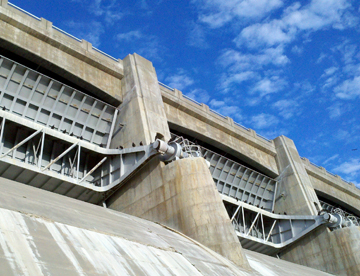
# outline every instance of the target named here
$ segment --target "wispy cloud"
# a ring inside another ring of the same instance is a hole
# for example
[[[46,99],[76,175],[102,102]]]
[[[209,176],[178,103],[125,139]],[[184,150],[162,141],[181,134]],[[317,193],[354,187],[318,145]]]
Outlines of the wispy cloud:
[[[278,47],[274,48],[268,48],[260,51],[256,54],[245,54],[239,51],[234,50],[230,49],[225,50],[219,58],[218,61],[223,67],[228,67],[232,71],[238,71],[251,70],[262,69],[264,66],[269,65],[282,66],[289,63],[289,59],[284,55],[282,47]]]
[[[351,177],[354,177],[360,175],[360,159],[358,158],[352,158],[354,159],[350,159],[350,160],[343,163],[334,169],[334,171],[340,173],[345,174]]]
[[[354,99],[360,96],[360,76],[358,76],[351,79],[346,80],[341,83],[341,84],[334,88],[335,96],[341,99],[345,100],[349,100]]]
[[[257,82],[253,88],[252,89],[252,93],[258,93],[260,97],[264,97],[266,95],[277,92],[283,90],[287,83],[286,81],[278,76],[273,76],[269,78],[267,77],[266,77]]]
[[[138,30],[133,30],[135,31],[130,31],[126,33],[120,33],[116,35],[116,38],[117,40],[129,42],[129,41],[141,39],[141,38],[145,36]]]
[[[346,108],[343,104],[339,103],[336,103],[326,109],[329,111],[329,117],[332,119],[337,119],[343,115],[346,110]]]
[[[218,0],[193,0],[192,2],[196,4],[201,11],[199,18],[200,21],[208,25],[212,28],[218,28],[223,26],[234,19],[244,20],[249,19],[262,18],[272,11],[282,6],[284,1],[278,0],[230,0],[226,1]]]
[[[279,123],[279,119],[275,116],[271,114],[262,113],[251,117],[250,122],[251,125],[256,129],[262,129],[269,128],[275,126]]]
[[[339,158],[339,154],[336,154],[328,158],[323,162],[321,163],[324,165],[326,165],[332,161],[337,160]]]
[[[178,71],[176,74],[168,76],[165,80],[167,84],[171,87],[175,88],[182,91],[184,89],[192,85],[194,82],[193,78],[189,76],[189,75],[186,71],[182,69],[178,69]]]
[[[89,13],[94,15],[98,17],[104,17],[104,20],[107,24],[112,25],[123,18],[124,14],[121,10],[120,6],[116,0],[102,1],[104,0],[93,0],[89,1],[81,0],[73,0],[71,1],[81,3],[85,6],[86,6]]]
[[[285,119],[289,119],[293,117],[294,115],[299,113],[299,105],[296,101],[292,100],[282,99],[283,100],[279,100],[272,104],[272,107],[277,110],[279,115],[280,115]]]
[[[332,75],[337,71],[338,71],[339,68],[334,66],[330,67],[324,70],[324,74],[321,76],[324,77]]]
[[[231,49],[225,50],[219,58],[218,63],[228,71],[222,74],[219,87],[222,92],[228,92],[236,85],[246,81],[253,80],[257,82],[252,90],[253,91],[258,91],[263,95],[271,93],[283,88],[285,84],[285,81],[280,81],[279,77],[273,76],[269,77],[270,79],[258,80],[261,78],[260,73],[264,68],[270,65],[274,65],[280,67],[288,63],[289,59],[283,54],[283,47],[278,47],[276,48],[271,48],[265,49],[256,54],[247,54]],[[278,87],[272,86],[273,85],[278,85]]]
[[[188,45],[203,49],[205,49],[209,47],[209,45],[206,39],[206,33],[205,28],[201,25],[197,23],[193,23],[189,24],[189,32],[187,42]]]
[[[324,28],[331,27],[337,29],[342,29],[347,27],[351,27],[355,25],[356,19],[346,12],[352,7],[347,0],[312,0],[309,5],[303,6],[298,2],[285,9],[280,19],[274,19],[268,22],[262,23],[257,23],[249,26],[243,29],[235,41],[238,46],[245,45],[254,48],[266,46],[267,47],[274,47],[272,46],[287,44],[295,40],[302,31],[310,32],[319,30]]]

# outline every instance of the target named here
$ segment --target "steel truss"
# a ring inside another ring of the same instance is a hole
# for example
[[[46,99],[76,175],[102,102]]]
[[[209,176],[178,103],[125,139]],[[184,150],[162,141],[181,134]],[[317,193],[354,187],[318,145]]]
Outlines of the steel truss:
[[[274,211],[275,197],[278,183],[277,181],[236,162],[201,146],[197,145],[182,137],[172,134],[173,140],[181,144],[184,152],[185,153],[191,156],[203,156],[208,163],[210,171],[219,193],[234,198],[238,200],[268,211]]]
[[[109,192],[115,187],[117,187],[151,158],[159,153],[152,144],[150,145],[125,149],[105,149],[45,127],[37,129],[32,128],[37,124],[29,122],[27,126],[18,123],[15,116],[7,112],[0,110],[1,123],[0,144],[0,176],[19,181],[34,186],[97,204]]]
[[[269,255],[273,255],[277,253],[288,245],[294,242],[318,227],[325,224],[329,225],[332,221],[333,217],[326,213],[322,215],[316,216],[281,215],[265,211],[243,202],[237,201],[229,197],[223,195],[222,197],[226,208],[237,235],[243,247],[250,250],[255,251]]]
[[[153,144],[125,149],[109,149],[113,133],[120,131],[122,126],[117,121],[118,109],[14,62],[0,55],[0,176],[57,193],[93,203],[99,204],[126,181],[130,176],[137,171],[149,160],[162,151],[171,152],[174,150],[162,141],[157,141]],[[168,159],[177,158],[176,153]]]

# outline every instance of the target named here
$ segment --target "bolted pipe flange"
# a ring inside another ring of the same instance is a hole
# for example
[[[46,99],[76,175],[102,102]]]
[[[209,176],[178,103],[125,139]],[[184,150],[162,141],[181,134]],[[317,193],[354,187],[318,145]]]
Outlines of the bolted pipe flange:
[[[169,162],[175,160],[179,160],[177,159],[183,158],[182,153],[182,148],[179,144],[175,142],[171,142],[168,144],[165,142],[161,140],[157,139],[153,144],[153,146],[162,156],[161,155],[161,160],[165,162]]]
[[[322,215],[325,221],[327,221],[327,226],[330,228],[336,228],[341,225],[342,225],[343,221],[343,219],[341,215],[334,213],[324,213]]]

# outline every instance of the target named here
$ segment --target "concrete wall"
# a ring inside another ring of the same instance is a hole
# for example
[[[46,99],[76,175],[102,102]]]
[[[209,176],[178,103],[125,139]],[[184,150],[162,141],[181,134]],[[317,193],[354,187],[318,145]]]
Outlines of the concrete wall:
[[[278,170],[275,158],[276,152],[273,142],[264,139],[260,137],[251,129],[245,129],[238,125],[236,125],[232,119],[228,117],[222,117],[209,110],[209,107],[203,104],[199,105],[183,97],[181,92],[177,90],[171,91],[161,86],[161,90],[165,107],[166,114],[170,125],[176,129],[199,139],[218,148],[228,152],[258,169],[264,173],[274,177],[278,176]]]
[[[135,176],[107,201],[109,208],[160,223],[164,224],[179,231],[203,244],[231,260],[245,269],[250,268],[248,264],[220,196],[216,189],[208,168],[203,158],[188,158],[172,162],[166,166],[162,163],[159,164],[157,160],[152,160],[148,166]]]
[[[280,254],[281,259],[287,260],[293,262],[337,275],[360,275],[360,227],[349,227],[340,229],[330,232],[324,226],[319,228],[310,234],[294,244]]]
[[[0,9],[0,47],[6,48],[19,55],[37,64],[70,80],[74,83],[82,87],[86,90],[115,105],[120,103],[122,99],[121,88],[121,79],[123,76],[123,67],[121,59],[116,61],[94,50],[91,44],[84,40],[78,41],[68,35],[64,34],[53,28],[52,23],[42,18],[38,20],[8,5],[4,2]]]
[[[347,208],[358,216],[360,216],[360,191],[353,183],[349,183],[342,180],[339,176],[331,174],[324,169],[326,168],[318,167],[310,163],[308,159],[304,158],[303,157],[302,161],[309,176],[313,186],[317,193],[322,196],[331,200],[336,203]]]

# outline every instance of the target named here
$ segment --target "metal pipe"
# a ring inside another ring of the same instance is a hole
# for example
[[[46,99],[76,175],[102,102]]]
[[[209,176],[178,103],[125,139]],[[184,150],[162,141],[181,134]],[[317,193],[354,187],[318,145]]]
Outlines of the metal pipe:
[[[104,157],[101,161],[90,170],[78,183],[79,184],[85,180],[87,176],[88,176],[94,171],[101,165],[106,161],[107,157]]]
[[[106,148],[108,149],[110,146],[110,145],[112,138],[113,133],[115,126],[116,121],[118,112],[118,109],[116,109],[113,117],[113,121],[111,127],[108,138],[108,140]]]
[[[44,131],[42,135],[41,142],[40,153],[38,161],[38,168],[41,168],[42,159],[44,147],[45,139],[45,133]]]
[[[48,165],[41,169],[41,171],[43,171],[47,169],[53,164],[56,162],[70,151],[76,146],[79,144],[77,143],[75,143],[61,154],[48,164]]]
[[[241,205],[239,205],[233,215],[231,219],[231,223],[232,222],[238,212],[241,207]]]
[[[23,140],[15,146],[8,151],[2,155],[1,154],[0,158],[2,158],[10,153],[14,150],[16,149],[31,139],[38,134],[44,130],[42,129],[41,129],[37,131]]]
[[[248,236],[254,226],[257,220],[259,215],[261,214],[259,213],[258,212],[248,232],[247,234]]]
[[[271,234],[274,228],[277,221],[278,220],[275,220],[271,228],[267,238],[266,238],[265,242],[267,242],[270,237]]]

